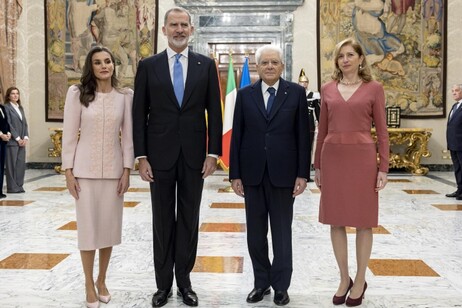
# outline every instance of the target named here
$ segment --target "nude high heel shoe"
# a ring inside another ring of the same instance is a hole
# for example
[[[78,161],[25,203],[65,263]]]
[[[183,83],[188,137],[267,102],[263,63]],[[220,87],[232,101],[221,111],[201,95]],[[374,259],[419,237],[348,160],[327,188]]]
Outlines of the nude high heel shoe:
[[[97,302],[91,302],[93,303],[86,302],[86,307],[89,308],[99,308],[99,301],[95,301]]]
[[[111,300],[111,296],[110,294],[108,295],[98,295],[98,297],[99,301],[104,303],[106,304]]]

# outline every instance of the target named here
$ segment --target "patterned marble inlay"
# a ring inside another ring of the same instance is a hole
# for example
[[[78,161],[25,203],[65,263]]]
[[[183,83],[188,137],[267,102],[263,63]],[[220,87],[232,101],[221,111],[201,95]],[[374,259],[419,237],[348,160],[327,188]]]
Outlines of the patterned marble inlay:
[[[380,224],[377,228],[373,228],[372,230],[373,234],[389,234],[391,233],[382,226]],[[356,228],[350,227],[346,227],[346,232],[349,234],[355,234],[356,232]]]
[[[130,188],[129,187],[128,192],[150,192],[150,188]]]
[[[245,204],[243,203],[219,203],[213,202],[215,203],[211,203],[210,208],[229,209],[241,209],[245,208]]]
[[[412,182],[411,180],[407,179],[388,179],[388,182],[391,183],[407,183]]]
[[[41,187],[39,188],[33,190],[35,191],[62,191],[67,190],[67,187]]]
[[[141,203],[137,201],[124,201],[124,207],[131,208],[135,207],[139,204]]]
[[[431,204],[435,207],[443,211],[462,211],[462,204]]]
[[[218,189],[218,193],[234,193],[233,188],[232,190],[231,186],[229,186],[225,188],[220,188]]]
[[[49,270],[51,269],[65,259],[70,254],[61,254],[39,253],[15,253],[0,261],[0,269],[38,269]]]
[[[421,189],[418,189],[414,190],[402,190],[405,192],[409,194],[439,194],[439,193],[432,190]]]
[[[77,225],[76,221],[71,221],[57,229],[60,230],[77,230]]]
[[[434,270],[421,260],[394,259],[370,259],[368,266],[374,275],[381,276],[440,276]]]
[[[232,257],[210,256],[197,256],[194,268],[193,267],[193,272],[221,273],[243,273],[243,257]]]
[[[35,201],[31,201],[15,200],[4,200],[0,201],[0,206],[23,206],[34,202]]]
[[[246,224],[244,223],[202,223],[200,227],[200,232],[245,232],[246,230]]]

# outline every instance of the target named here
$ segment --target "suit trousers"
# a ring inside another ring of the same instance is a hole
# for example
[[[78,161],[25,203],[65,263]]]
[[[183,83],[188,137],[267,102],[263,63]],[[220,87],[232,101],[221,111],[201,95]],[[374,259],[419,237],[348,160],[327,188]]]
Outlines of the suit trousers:
[[[6,174],[7,188],[7,192],[13,193],[22,192],[24,191],[23,186],[25,177],[26,163],[25,161],[26,157],[26,148],[18,146],[7,146],[6,163],[6,168],[5,172]]]
[[[176,283],[179,288],[191,287],[190,275],[195,263],[197,250],[199,217],[203,183],[201,169],[193,169],[188,166],[181,152],[177,162],[171,170],[153,170],[154,182],[150,183],[151,193],[153,224],[153,242],[154,260],[157,288],[164,290],[171,289],[173,282],[173,270],[175,270]]]
[[[0,141],[0,193],[4,193],[3,192],[4,174],[5,168],[6,148],[6,143]]]
[[[285,291],[289,288],[293,269],[292,264],[292,232],[291,228],[293,217],[293,205],[295,200],[292,196],[293,187],[287,188],[274,187],[271,182],[267,171],[265,171],[261,185],[254,186],[244,185],[246,215],[247,237],[247,242],[254,273],[254,287],[264,289],[271,286],[276,290]],[[271,226],[271,235],[273,251],[273,259],[272,264],[269,258],[268,240],[267,236],[268,232],[268,218]]]
[[[458,195],[462,195],[462,151],[455,151],[451,150],[450,152],[454,170],[457,187],[457,193]]]

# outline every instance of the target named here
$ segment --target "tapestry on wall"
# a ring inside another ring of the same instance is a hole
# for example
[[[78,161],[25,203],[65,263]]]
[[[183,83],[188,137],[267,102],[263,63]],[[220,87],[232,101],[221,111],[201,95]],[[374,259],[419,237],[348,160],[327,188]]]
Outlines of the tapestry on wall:
[[[46,52],[46,121],[59,122],[63,119],[64,102],[68,87],[79,82],[86,55],[91,48],[97,45],[104,46],[110,49],[116,59],[116,68],[117,76],[122,86],[133,87],[134,78],[139,60],[156,53],[158,6],[158,0],[45,0]]]
[[[436,118],[445,117],[446,74],[445,70],[446,56],[446,2],[441,0],[318,0],[319,48],[319,84],[329,81],[334,67],[332,56],[336,43],[348,37],[353,37],[360,43],[365,51],[367,60],[372,69],[374,78],[383,83],[388,107],[400,107],[402,118]]]

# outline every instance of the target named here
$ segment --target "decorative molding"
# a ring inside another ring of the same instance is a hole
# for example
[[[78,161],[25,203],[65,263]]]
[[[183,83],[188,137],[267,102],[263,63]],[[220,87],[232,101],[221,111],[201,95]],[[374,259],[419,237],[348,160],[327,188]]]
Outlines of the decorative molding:
[[[249,1],[244,1],[240,0],[234,1],[223,1],[215,0],[217,1],[203,0],[175,0],[175,4],[178,6],[184,7],[194,14],[200,12],[215,12],[218,10],[222,12],[292,12],[304,3],[304,0],[279,0]]]

